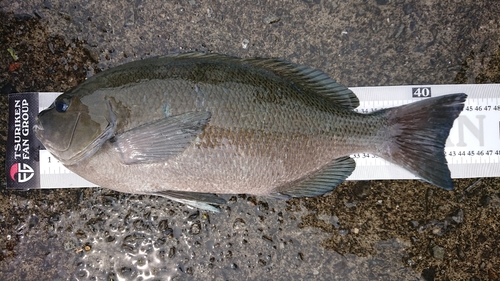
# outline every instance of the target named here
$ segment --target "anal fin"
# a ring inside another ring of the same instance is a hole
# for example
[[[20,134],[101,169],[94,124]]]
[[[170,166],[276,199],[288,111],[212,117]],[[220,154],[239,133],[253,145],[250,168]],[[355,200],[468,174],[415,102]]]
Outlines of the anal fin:
[[[334,160],[315,173],[304,177],[300,179],[282,186],[277,189],[277,193],[268,195],[271,197],[285,199],[295,197],[312,197],[322,195],[333,190],[338,185],[344,181],[354,170],[356,165],[355,161],[349,157],[343,157]]]

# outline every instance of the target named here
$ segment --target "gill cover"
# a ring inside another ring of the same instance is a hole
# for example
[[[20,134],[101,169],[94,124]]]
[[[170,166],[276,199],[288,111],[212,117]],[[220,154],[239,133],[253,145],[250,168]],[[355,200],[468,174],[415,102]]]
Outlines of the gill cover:
[[[37,124],[35,127],[35,134],[45,147],[57,158],[65,165],[72,165],[92,155],[100,148],[103,143],[111,137],[116,126],[116,118],[108,101],[104,101],[92,104],[92,113],[89,109],[89,105],[84,104],[79,97],[61,94],[50,107],[40,112],[37,118]],[[95,106],[100,110],[95,110]]]

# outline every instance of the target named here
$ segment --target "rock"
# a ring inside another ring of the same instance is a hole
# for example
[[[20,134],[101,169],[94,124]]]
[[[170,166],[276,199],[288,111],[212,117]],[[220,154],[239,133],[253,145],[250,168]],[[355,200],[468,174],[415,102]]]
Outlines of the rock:
[[[445,250],[444,248],[437,245],[435,245],[432,249],[432,251],[433,257],[439,260],[443,260],[444,258]]]

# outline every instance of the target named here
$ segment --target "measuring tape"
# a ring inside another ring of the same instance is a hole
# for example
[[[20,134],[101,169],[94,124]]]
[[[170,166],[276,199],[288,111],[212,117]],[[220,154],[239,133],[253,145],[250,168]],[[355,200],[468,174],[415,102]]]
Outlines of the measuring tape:
[[[483,84],[479,85],[433,85],[411,86],[358,87],[350,88],[360,99],[360,106],[355,110],[362,113],[369,113],[380,109],[398,106],[427,98],[453,93],[466,93],[468,97],[463,111],[455,122],[446,144],[445,152],[452,178],[496,177],[500,177],[500,84]],[[38,158],[39,162],[38,171],[33,172],[39,174],[39,188],[91,187],[96,186],[68,170],[46,150],[40,150]],[[366,153],[352,154],[358,166],[348,180],[405,179],[417,179],[414,175],[400,167],[374,155]],[[51,105],[54,100],[60,93],[29,93],[33,95],[38,95],[38,112]]]
[[[378,87],[358,87],[350,89],[359,97],[360,105],[356,110],[363,113],[367,113],[384,108],[393,107],[417,101],[423,98],[439,96],[454,93],[464,93],[468,95],[463,111],[455,121],[446,143],[445,152],[452,178],[500,177],[500,84],[472,84],[464,85],[453,85],[398,86]],[[393,179],[418,179],[414,175],[400,167],[371,154],[364,153],[352,155],[358,166],[348,180]]]

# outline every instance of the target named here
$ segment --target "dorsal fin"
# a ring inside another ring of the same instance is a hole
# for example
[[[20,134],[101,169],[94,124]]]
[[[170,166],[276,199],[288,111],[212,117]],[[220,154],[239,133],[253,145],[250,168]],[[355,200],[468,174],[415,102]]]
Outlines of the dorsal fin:
[[[359,100],[353,92],[344,86],[340,85],[326,74],[319,70],[312,69],[306,66],[296,64],[277,59],[252,58],[248,59],[243,59],[242,61],[253,65],[265,68],[281,76],[288,78],[305,89],[314,92],[327,98],[337,104],[346,108],[353,109],[359,106]]]
[[[297,84],[301,86],[304,90],[316,93],[324,97],[345,108],[353,109],[359,106],[359,100],[353,92],[344,86],[340,85],[326,74],[319,70],[312,69],[306,66],[294,64],[280,59],[272,58],[245,58],[243,59],[226,55],[213,53],[208,54],[195,52],[175,55],[170,55],[159,57],[162,59],[187,59],[191,58],[223,60],[249,64],[257,67],[264,68],[275,73],[280,76],[285,77]]]

